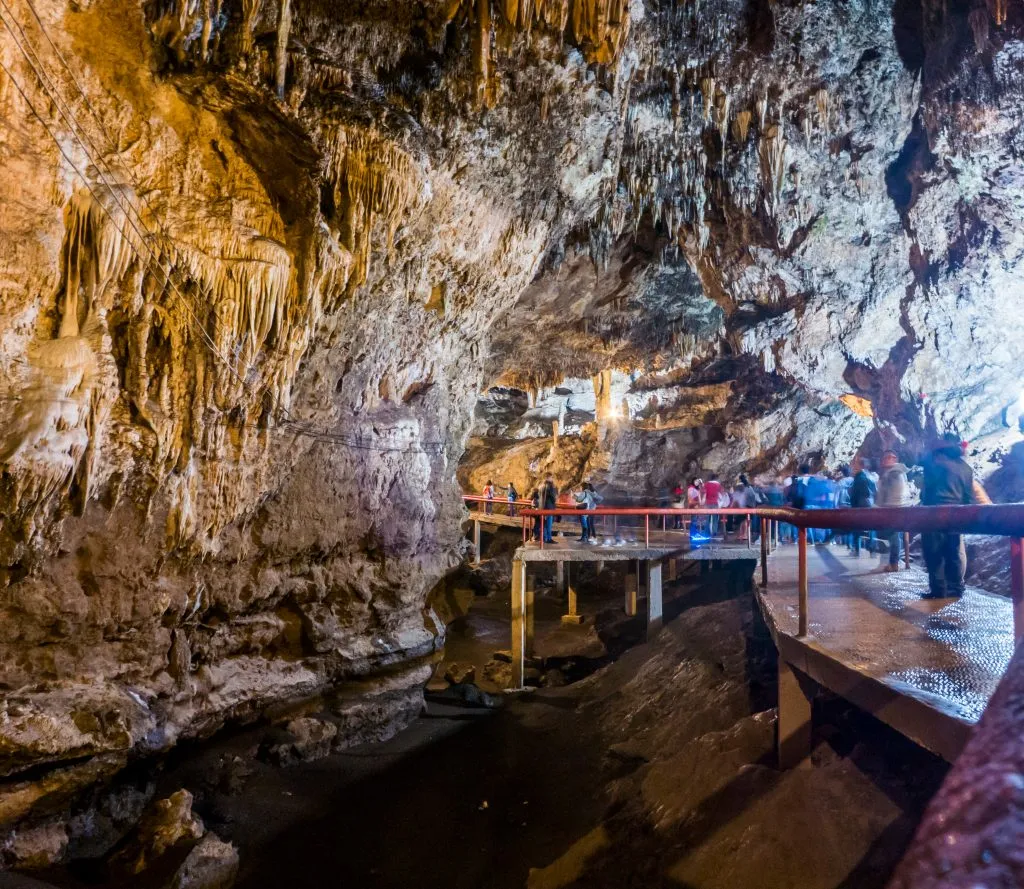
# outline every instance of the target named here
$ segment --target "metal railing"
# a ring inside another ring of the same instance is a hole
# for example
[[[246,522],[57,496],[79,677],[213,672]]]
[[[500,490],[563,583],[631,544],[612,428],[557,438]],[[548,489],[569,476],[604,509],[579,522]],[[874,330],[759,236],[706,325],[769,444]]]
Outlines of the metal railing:
[[[888,507],[805,510],[783,507],[762,506],[742,509],[610,508],[583,510],[569,508],[543,509],[524,508],[521,512],[524,544],[527,539],[527,524],[530,519],[548,516],[643,517],[645,546],[650,544],[651,519],[660,519],[664,528],[669,517],[718,516],[757,516],[762,522],[793,525],[797,530],[798,565],[799,633],[807,636],[809,618],[809,582],[807,564],[807,529],[812,528],[859,533],[866,530],[893,532],[925,532],[1001,536],[1010,538],[1011,599],[1013,604],[1015,640],[1020,641],[1024,634],[1024,504],[997,504],[989,505]],[[767,539],[762,534],[762,584],[767,584]],[[749,536],[751,523],[747,521],[747,532]],[[545,546],[542,533],[540,547]]]
[[[462,499],[471,512],[504,515],[516,515],[512,511],[527,508],[532,508],[533,504],[531,500],[521,500],[509,501],[507,496],[490,498],[482,495],[469,495],[463,494]],[[477,510],[471,509],[474,504]]]

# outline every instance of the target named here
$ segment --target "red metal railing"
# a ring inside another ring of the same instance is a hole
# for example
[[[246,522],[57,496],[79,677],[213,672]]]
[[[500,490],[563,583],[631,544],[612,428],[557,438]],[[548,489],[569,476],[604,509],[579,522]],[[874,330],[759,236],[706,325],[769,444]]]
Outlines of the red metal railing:
[[[756,515],[764,522],[790,524],[798,529],[798,557],[799,633],[806,636],[809,622],[809,585],[807,567],[807,528],[817,528],[850,531],[870,530],[897,532],[937,532],[1002,536],[1009,537],[1011,545],[1011,597],[1013,602],[1015,640],[1024,639],[1024,504],[997,504],[990,505],[891,507],[853,509],[800,510],[787,507],[760,507],[743,509],[617,508],[611,507],[582,510],[569,508],[543,509],[525,508],[521,511],[524,543],[527,538],[527,524],[530,519],[547,516],[631,516],[644,518],[645,545],[649,546],[651,517],[660,517],[664,526],[669,516]],[[762,558],[762,583],[767,583],[767,562]],[[545,547],[542,533],[540,546]]]

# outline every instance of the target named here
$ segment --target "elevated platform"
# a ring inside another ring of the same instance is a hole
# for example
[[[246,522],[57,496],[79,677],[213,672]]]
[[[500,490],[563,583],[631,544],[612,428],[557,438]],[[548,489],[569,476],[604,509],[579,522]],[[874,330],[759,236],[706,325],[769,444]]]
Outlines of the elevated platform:
[[[609,538],[600,538],[597,544],[581,543],[573,537],[556,537],[554,542],[543,547],[532,541],[518,548],[513,558],[526,562],[592,562],[638,560],[643,561],[673,557],[691,561],[749,560],[760,561],[760,551],[755,547],[748,547],[745,540],[740,542],[718,542],[693,546],[687,531],[652,531],[647,539],[626,539],[618,543]]]
[[[971,587],[961,599],[921,599],[928,588],[926,572],[917,568],[882,574],[880,557],[864,553],[859,559],[848,555],[844,546],[810,546],[808,554],[809,600],[808,635],[798,636],[798,570],[796,546],[782,546],[770,558],[770,583],[757,592],[758,604],[785,665],[867,711],[931,751],[951,762],[961,752],[1014,653],[1012,602]],[[780,738],[785,728],[783,714],[786,676],[780,663]]]

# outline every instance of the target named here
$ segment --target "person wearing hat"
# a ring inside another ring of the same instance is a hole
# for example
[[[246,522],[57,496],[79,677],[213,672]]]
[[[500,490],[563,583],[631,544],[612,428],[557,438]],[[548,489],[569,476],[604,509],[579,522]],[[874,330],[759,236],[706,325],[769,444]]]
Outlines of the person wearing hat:
[[[947,431],[934,446],[923,462],[922,505],[968,505],[975,501],[973,471],[963,458],[960,437]],[[929,578],[929,592],[924,598],[960,597],[965,589],[966,558],[960,533],[926,532],[922,534],[922,548]]]

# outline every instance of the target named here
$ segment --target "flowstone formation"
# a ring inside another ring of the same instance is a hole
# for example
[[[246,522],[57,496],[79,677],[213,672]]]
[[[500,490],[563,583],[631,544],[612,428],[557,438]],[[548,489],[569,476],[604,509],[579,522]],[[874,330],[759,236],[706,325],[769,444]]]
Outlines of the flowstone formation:
[[[524,390],[590,381],[595,428],[578,438],[580,467],[605,462],[627,479],[711,448],[721,466],[779,462],[793,449],[840,455],[872,428],[864,406],[906,438],[955,415],[973,433],[997,416],[1019,385],[1019,153],[1022,23],[1016,7],[887,7],[865,0],[803,4],[621,0],[365,0],[360,3],[4,0],[0,7],[0,151],[3,155],[0,272],[0,659],[2,674],[0,821],[13,836],[44,830],[54,859],[115,841],[121,820],[84,817],[78,791],[99,788],[129,762],[274,708],[319,696],[341,717],[337,745],[390,732],[413,715],[442,629],[424,610],[428,591],[460,559],[462,507],[456,477],[478,392],[496,382]],[[3,863],[19,863],[12,838]]]

